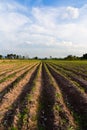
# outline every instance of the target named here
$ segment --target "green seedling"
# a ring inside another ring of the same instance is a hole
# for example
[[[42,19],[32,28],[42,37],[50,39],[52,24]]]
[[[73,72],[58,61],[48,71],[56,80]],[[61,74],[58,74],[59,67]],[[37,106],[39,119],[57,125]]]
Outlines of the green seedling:
[[[62,120],[62,124],[66,124],[67,120],[66,122],[66,119],[63,118]]]
[[[59,105],[55,105],[54,108],[56,110],[60,112],[61,111],[62,111],[61,107]]]
[[[61,98],[61,94],[57,93],[56,92],[56,97],[59,98]]]
[[[42,126],[38,126],[40,127],[37,129],[41,130],[45,130],[46,129]]]
[[[73,130],[75,129],[71,126],[69,126],[67,130]]]
[[[11,128],[8,129],[10,130],[19,130],[15,127],[11,127]]]

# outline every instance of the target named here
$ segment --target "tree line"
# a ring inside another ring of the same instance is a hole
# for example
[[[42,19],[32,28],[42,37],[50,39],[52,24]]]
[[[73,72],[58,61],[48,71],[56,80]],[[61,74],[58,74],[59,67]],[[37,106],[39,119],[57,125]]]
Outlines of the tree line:
[[[42,59],[48,60],[47,59],[60,60],[87,60],[87,53],[85,53],[85,55],[84,53],[82,57],[72,56],[74,55],[68,55],[67,57],[61,58],[53,58],[51,55],[48,59],[47,57],[43,58]],[[42,58],[38,58],[37,56],[32,58],[27,57],[29,56],[25,56],[14,54],[7,54],[6,56],[0,55],[0,59],[40,59]]]
[[[0,59],[38,59],[38,57],[36,56],[32,58],[29,58],[29,56],[25,56],[14,54],[7,54],[6,56],[0,55]]]
[[[82,57],[72,56],[74,55],[69,55],[63,59],[68,60],[86,60],[87,58],[87,52],[85,55],[84,53]]]
[[[28,59],[28,57],[15,54],[7,54],[6,56],[0,55],[0,59]]]

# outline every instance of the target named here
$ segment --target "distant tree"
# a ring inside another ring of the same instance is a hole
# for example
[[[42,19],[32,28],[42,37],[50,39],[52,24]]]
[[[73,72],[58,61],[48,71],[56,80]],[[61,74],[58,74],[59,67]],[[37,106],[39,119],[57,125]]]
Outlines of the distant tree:
[[[43,59],[47,60],[49,58],[46,57]]]
[[[7,54],[6,58],[9,59],[20,59],[20,56],[15,54]]]
[[[23,56],[23,59],[25,59],[25,56]]]
[[[38,59],[37,55],[36,57],[32,58],[34,59]]]
[[[17,59],[17,55],[15,54],[13,54],[13,58],[16,59]]]
[[[77,60],[78,58],[78,57],[70,55],[69,55],[63,59],[68,60]]]
[[[87,59],[87,53],[85,54],[83,54],[82,59]]]
[[[7,54],[6,58],[7,56],[7,59],[12,59],[12,55],[14,54]]]
[[[16,59],[19,59],[19,55],[16,55]]]
[[[0,55],[0,59],[4,58],[2,57],[4,56]]]
[[[52,59],[52,56],[50,56],[50,59]]]

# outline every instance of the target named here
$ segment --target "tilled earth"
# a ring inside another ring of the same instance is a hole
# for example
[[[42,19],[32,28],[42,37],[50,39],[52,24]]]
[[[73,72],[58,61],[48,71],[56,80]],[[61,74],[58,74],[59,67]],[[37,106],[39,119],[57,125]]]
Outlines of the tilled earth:
[[[86,79],[83,77],[82,79],[82,72],[81,74],[80,72],[81,76],[80,78],[75,70],[75,74],[73,70],[69,73],[70,69],[64,71],[64,68],[56,65],[52,63],[53,64],[46,62],[48,63],[37,61],[39,62],[34,62],[30,64],[26,63],[18,67],[17,66],[16,64],[12,65],[8,71],[6,73],[5,69],[3,74],[1,70],[1,76],[4,77],[4,80],[1,80],[0,87],[0,130],[87,130],[87,96],[86,91],[81,91],[81,87],[86,88]],[[72,81],[75,80],[75,82],[79,83],[79,86],[75,83]],[[7,65],[6,69],[7,71],[8,63]],[[82,86],[79,88],[80,84]],[[63,70],[59,69],[63,68]],[[85,73],[84,76],[86,75]]]

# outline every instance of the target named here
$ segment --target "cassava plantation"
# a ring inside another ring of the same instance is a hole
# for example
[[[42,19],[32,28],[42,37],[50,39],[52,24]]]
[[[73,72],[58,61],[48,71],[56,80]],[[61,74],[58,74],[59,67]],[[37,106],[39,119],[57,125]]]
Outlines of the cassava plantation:
[[[45,60],[0,60],[0,130],[87,130],[87,61],[73,61]]]

